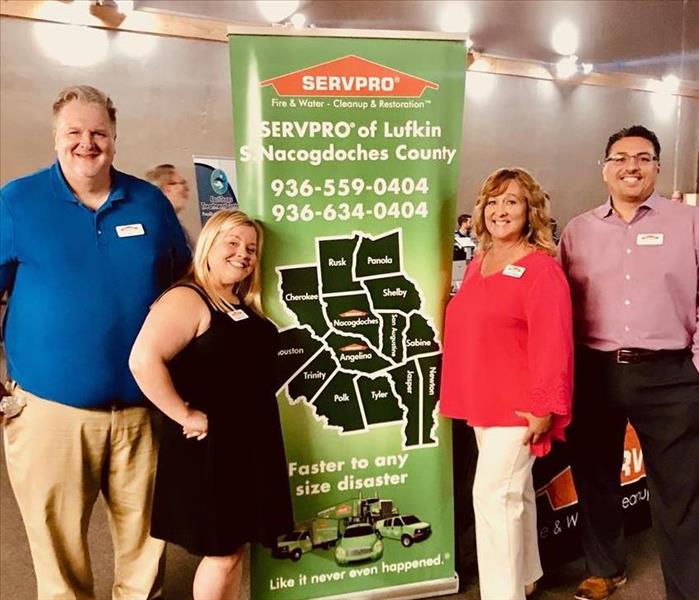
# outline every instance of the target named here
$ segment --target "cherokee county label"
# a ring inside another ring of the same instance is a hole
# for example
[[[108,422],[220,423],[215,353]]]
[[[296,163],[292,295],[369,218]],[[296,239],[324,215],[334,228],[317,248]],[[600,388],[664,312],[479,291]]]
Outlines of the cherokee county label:
[[[319,421],[342,434],[354,433],[389,424],[401,425],[403,449],[436,445],[436,411],[441,354],[441,349],[434,325],[423,312],[422,292],[402,268],[402,231],[397,229],[376,237],[361,232],[346,236],[316,237],[316,264],[278,266],[280,300],[296,320],[297,326],[283,330],[279,358],[283,375],[279,390],[283,389],[292,405],[302,402],[311,408]]]

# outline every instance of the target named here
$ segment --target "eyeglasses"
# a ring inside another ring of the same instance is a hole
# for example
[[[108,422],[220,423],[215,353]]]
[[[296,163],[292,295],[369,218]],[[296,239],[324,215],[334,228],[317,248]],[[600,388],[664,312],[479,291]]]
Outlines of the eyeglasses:
[[[630,164],[634,159],[641,167],[650,166],[653,162],[658,161],[657,157],[649,153],[644,152],[632,155],[624,153],[620,153],[609,156],[601,161],[600,164],[605,164],[610,163],[616,166],[625,166]]]

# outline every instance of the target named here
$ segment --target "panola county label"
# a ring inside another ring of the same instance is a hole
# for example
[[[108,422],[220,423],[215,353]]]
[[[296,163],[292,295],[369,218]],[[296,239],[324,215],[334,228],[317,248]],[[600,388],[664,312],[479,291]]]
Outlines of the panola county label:
[[[350,55],[272,78],[261,82],[260,87],[271,85],[279,96],[374,97],[387,97],[420,98],[427,88],[439,90],[438,84],[391,68],[355,55]]]

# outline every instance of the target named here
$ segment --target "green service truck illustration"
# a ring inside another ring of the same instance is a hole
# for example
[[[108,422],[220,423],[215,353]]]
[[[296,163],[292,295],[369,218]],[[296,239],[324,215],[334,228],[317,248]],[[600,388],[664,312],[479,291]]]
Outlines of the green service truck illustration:
[[[354,562],[369,560],[374,561],[380,559],[383,554],[383,543],[379,538],[371,524],[365,523],[359,523],[348,526],[345,530],[344,534],[335,549],[335,559],[338,565],[344,565]]]
[[[279,538],[273,552],[273,557],[298,561],[303,554],[318,549],[328,550],[335,547],[334,554],[335,561],[340,565],[345,565],[353,562],[378,560],[382,557],[384,546],[382,538],[399,540],[404,547],[409,547],[415,542],[423,541],[431,535],[431,525],[413,515],[407,514],[401,515],[391,500],[377,497],[365,498],[358,496],[320,510],[315,517],[297,525],[296,529]]]
[[[397,510],[394,506],[392,500],[384,500],[377,497],[367,498],[362,498],[360,497],[347,500],[318,512],[319,517],[343,520],[348,524],[368,522],[373,524],[377,520],[399,514]]]
[[[298,561],[304,553],[311,551],[318,547],[328,549],[334,546],[339,537],[340,522],[336,519],[316,518],[309,523],[279,538],[273,552],[274,556],[278,558],[288,558],[294,561]]]
[[[414,543],[427,539],[431,534],[431,528],[430,524],[419,519],[414,515],[401,515],[380,520],[375,523],[376,532],[379,538],[387,538],[400,540],[403,546],[408,547]]]

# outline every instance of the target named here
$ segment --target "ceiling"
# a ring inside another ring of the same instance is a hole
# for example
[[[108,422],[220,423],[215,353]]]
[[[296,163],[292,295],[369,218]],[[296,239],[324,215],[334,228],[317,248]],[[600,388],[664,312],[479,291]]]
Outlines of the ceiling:
[[[579,44],[577,54],[582,62],[594,63],[595,71],[632,73],[652,77],[660,77],[671,73],[684,80],[699,82],[699,0],[519,0],[481,0],[458,2],[445,0],[300,0],[298,11],[306,16],[306,23],[325,28],[392,29],[428,31],[442,31],[440,24],[445,10],[465,10],[470,21],[469,34],[475,49],[491,55],[554,63],[561,57],[552,49],[550,39],[553,27],[562,19],[567,19],[579,28]],[[135,9],[187,15],[195,17],[253,24],[267,24],[258,7],[258,2],[251,0],[141,0],[135,2]]]

